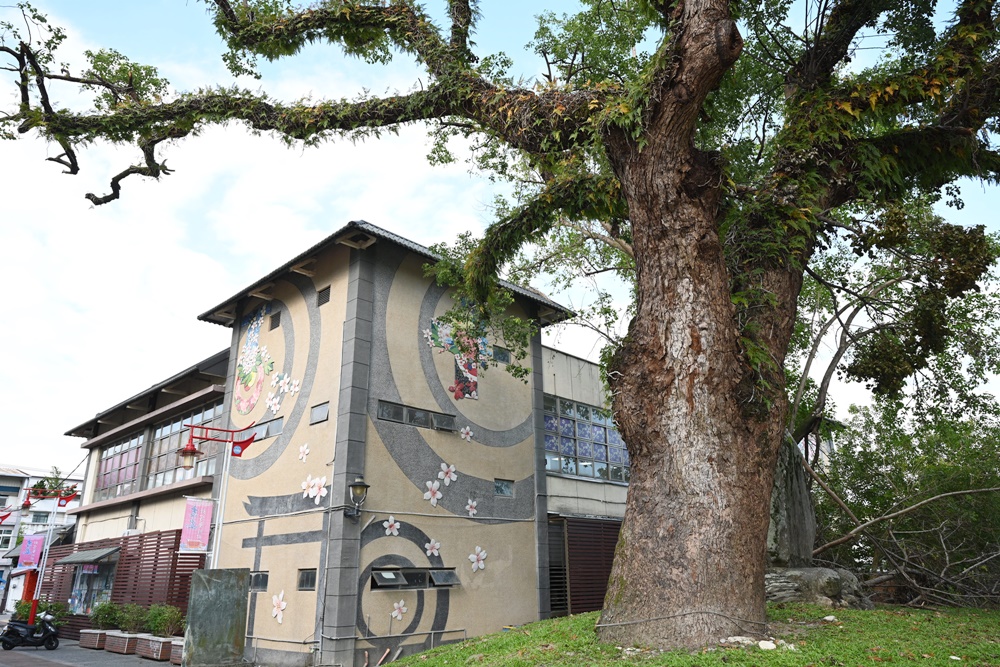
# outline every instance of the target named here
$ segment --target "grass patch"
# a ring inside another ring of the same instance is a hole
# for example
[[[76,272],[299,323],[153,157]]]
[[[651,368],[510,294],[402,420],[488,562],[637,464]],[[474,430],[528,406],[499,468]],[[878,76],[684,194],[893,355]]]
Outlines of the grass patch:
[[[870,611],[841,609],[835,610],[809,605],[777,604],[768,606],[769,634],[795,647],[793,651],[782,647],[772,650],[748,647],[665,652],[621,648],[596,642],[594,627],[598,617],[597,612],[529,624],[509,631],[475,638],[408,657],[394,664],[407,666],[494,667],[618,666],[633,665],[676,667],[746,666],[765,667],[865,667],[886,663],[909,665],[970,665],[978,667],[1000,667],[1000,612],[963,609],[925,610],[885,607]],[[821,620],[830,615],[837,617],[835,623]]]

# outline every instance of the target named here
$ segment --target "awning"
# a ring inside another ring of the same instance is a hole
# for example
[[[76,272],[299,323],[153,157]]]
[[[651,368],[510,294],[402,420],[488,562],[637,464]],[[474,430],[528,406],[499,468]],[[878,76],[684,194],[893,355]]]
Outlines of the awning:
[[[119,545],[114,547],[79,551],[68,556],[56,562],[59,565],[84,564],[91,564],[96,563],[116,553],[121,549]]]

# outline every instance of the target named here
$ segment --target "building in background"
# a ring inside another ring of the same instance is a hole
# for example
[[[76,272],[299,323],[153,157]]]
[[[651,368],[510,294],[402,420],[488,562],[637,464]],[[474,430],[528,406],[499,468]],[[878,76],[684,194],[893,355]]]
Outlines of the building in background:
[[[16,565],[19,555],[19,537],[51,530],[50,542],[72,539],[72,527],[75,522],[72,510],[79,506],[81,499],[78,491],[82,486],[85,477],[75,474],[60,477],[60,489],[51,489],[47,482],[54,471],[0,464],[0,603],[0,609],[4,612],[12,611],[14,603],[22,598],[24,572],[17,572]],[[23,508],[25,502],[29,502],[29,507]]]
[[[355,221],[298,256],[200,316],[202,320],[232,328],[232,347],[102,412],[67,433],[85,438],[89,461],[75,544],[54,548],[43,586],[44,599],[70,599],[73,613],[66,635],[86,626],[86,614],[98,601],[184,603],[192,568],[204,564],[207,554],[178,553],[188,498],[215,500],[212,566],[251,570],[246,655],[272,665],[364,664],[366,655],[402,654],[550,616],[600,607],[625,502],[630,466],[628,453],[607,410],[597,366],[543,346],[537,331],[529,344],[526,381],[507,373],[512,344],[489,335],[473,335],[445,318],[453,293],[424,275],[424,265],[437,257],[426,248],[367,223]],[[509,312],[544,328],[570,314],[537,291],[508,285],[516,299]],[[203,436],[232,428],[249,447],[195,440],[201,455],[191,470],[182,469],[178,452],[191,436],[190,424]],[[350,486],[368,485],[364,504],[351,502]]]

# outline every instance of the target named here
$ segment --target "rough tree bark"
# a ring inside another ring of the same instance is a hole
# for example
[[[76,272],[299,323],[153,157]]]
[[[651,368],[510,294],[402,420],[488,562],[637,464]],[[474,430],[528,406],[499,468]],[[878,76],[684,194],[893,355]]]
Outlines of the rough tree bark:
[[[626,340],[611,368],[615,415],[634,456],[629,496],[618,549],[628,550],[629,558],[615,558],[599,630],[602,641],[631,642],[638,634],[645,644],[700,647],[732,634],[762,633],[765,620],[765,541],[774,468],[788,409],[782,386],[771,395],[780,397],[766,410],[755,409],[754,380],[745,362],[718,225],[721,173],[712,155],[698,151],[692,142],[696,116],[704,98],[739,54],[742,42],[723,2],[685,2],[680,65],[666,78],[641,151],[625,136],[610,136],[608,151],[630,210],[637,270],[637,310]],[[779,368],[791,333],[800,278],[790,274],[771,287],[780,298],[775,323],[765,342]]]

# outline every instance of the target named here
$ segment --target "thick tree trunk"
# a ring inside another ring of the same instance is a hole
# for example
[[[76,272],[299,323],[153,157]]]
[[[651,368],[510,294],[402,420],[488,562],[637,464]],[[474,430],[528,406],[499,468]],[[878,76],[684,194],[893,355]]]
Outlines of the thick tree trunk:
[[[764,408],[752,371],[743,356],[718,229],[718,172],[709,157],[686,146],[670,155],[633,154],[620,171],[629,201],[637,266],[638,300],[628,339],[615,361],[612,376],[615,414],[634,459],[627,506],[599,630],[601,640],[666,647],[707,645],[734,634],[761,634],[765,619],[765,545],[774,470],[787,410],[783,387],[770,387],[770,410]],[[785,331],[775,331],[767,342],[780,369],[792,319],[782,317]],[[794,302],[795,294],[778,295]]]

